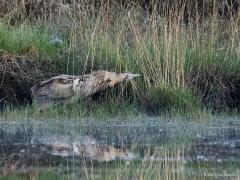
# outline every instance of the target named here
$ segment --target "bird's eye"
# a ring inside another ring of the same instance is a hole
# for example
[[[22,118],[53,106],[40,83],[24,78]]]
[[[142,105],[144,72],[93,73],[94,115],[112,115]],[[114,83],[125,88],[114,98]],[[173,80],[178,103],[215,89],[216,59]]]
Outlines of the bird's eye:
[[[112,80],[108,79],[107,78],[106,83],[110,83],[111,81]]]

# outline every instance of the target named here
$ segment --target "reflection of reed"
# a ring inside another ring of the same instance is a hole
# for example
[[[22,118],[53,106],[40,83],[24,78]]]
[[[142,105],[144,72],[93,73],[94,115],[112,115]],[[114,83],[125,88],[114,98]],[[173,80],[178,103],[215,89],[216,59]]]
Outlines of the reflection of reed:
[[[20,160],[14,160],[14,153],[12,154],[8,157],[5,157],[3,164],[2,171],[1,169],[1,174],[5,176],[15,171],[16,171],[17,167],[18,169],[20,165]]]

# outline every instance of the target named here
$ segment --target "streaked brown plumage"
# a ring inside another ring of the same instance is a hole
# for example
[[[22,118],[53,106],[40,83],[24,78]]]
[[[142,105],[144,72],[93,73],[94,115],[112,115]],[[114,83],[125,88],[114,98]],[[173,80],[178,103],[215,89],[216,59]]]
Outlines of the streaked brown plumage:
[[[99,71],[95,71],[90,74],[80,76],[66,75],[62,75],[56,76],[41,82],[39,84],[35,85],[31,88],[32,94],[38,103],[44,103],[54,101],[58,101],[73,100],[90,96],[94,94],[99,91],[106,89],[107,87],[111,87],[124,81],[126,81],[136,77],[141,76],[139,74],[123,73],[118,73],[100,70]]]

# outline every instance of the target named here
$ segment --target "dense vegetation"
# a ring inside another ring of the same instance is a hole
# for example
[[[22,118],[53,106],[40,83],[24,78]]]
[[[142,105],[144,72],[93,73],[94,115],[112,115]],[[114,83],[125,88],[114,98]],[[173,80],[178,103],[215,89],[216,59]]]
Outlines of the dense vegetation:
[[[94,70],[103,69],[120,72],[128,71],[143,74],[142,78],[137,79],[130,83],[121,85],[104,93],[100,93],[94,97],[93,106],[97,106],[103,109],[110,107],[110,112],[115,113],[116,109],[122,107],[129,109],[134,108],[152,113],[165,111],[192,112],[204,109],[222,111],[239,109],[240,95],[240,25],[240,13],[237,1],[214,1],[210,3],[204,0],[188,1],[180,1],[176,4],[170,4],[164,1],[157,4],[152,4],[128,0],[130,3],[113,3],[103,2],[99,4],[81,1],[64,1],[60,4],[57,0],[50,3],[43,1],[0,1],[1,12],[0,27],[0,102],[3,107],[12,104],[26,104],[31,103],[30,87],[35,83],[53,75],[65,73],[70,74],[79,74],[88,73]]]

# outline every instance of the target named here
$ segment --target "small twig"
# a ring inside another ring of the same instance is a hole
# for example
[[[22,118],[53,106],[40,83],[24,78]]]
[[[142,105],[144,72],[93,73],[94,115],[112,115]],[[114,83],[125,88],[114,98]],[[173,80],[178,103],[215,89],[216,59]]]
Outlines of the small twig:
[[[3,84],[6,72],[6,67],[5,67],[2,77],[0,87],[1,90]]]
[[[0,99],[0,103],[6,98],[5,96],[4,98]]]

